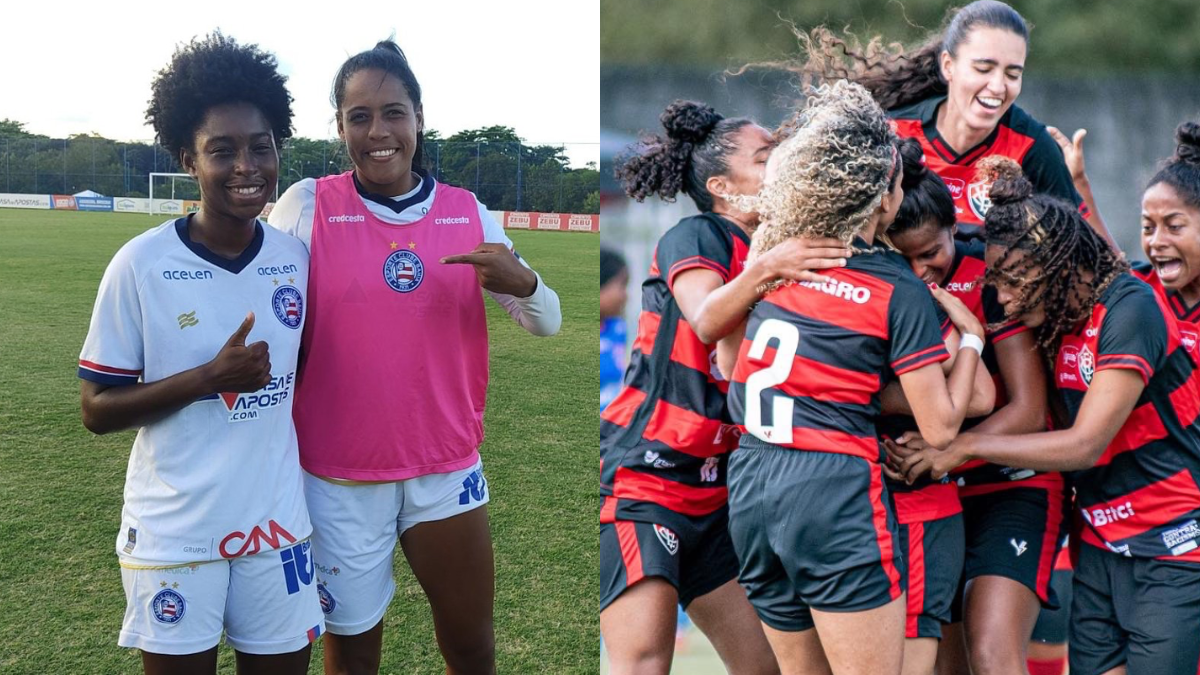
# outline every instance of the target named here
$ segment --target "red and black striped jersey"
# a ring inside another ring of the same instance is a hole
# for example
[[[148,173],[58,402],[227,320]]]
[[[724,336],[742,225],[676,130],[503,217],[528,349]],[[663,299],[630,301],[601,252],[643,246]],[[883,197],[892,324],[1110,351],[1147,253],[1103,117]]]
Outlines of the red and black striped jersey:
[[[993,345],[1029,329],[1018,321],[1006,322],[1003,308],[996,299],[995,290],[981,283],[986,269],[983,240],[975,238],[968,241],[955,240],[955,258],[941,287],[962,301],[985,326],[1000,326],[996,328],[988,328],[982,362],[988,368],[996,387],[996,408],[1005,403],[1004,387]],[[923,476],[911,485],[889,480],[888,486],[894,497],[898,519],[901,523],[924,522],[941,518],[960,512],[959,487],[1025,478],[1034,474],[973,460],[954,471],[950,477],[937,482]],[[882,435],[895,438],[907,431],[918,429],[912,416],[888,415],[880,420],[879,428]],[[939,308],[943,337],[953,328],[948,317]],[[968,428],[973,420],[964,421],[964,428]]]
[[[623,387],[601,416],[601,467],[602,521],[627,520],[669,524],[677,515],[698,516],[711,513],[727,504],[726,469],[728,452],[736,445],[736,429],[732,426],[726,403],[727,386],[715,366],[715,346],[702,343],[683,316],[672,294],[674,281],[683,271],[699,268],[713,270],[727,283],[743,270],[750,238],[735,224],[715,214],[707,213],[684,219],[662,236],[656,247],[648,277],[642,286],[642,310]]]
[[[1171,311],[1178,323],[1183,344],[1189,353],[1200,359],[1200,351],[1197,351],[1197,343],[1200,339],[1200,302],[1189,307],[1183,296],[1176,291],[1165,288],[1151,264],[1147,262],[1140,261],[1132,264],[1132,273],[1137,277],[1151,286]]]
[[[1084,520],[1081,542],[1131,556],[1200,562],[1200,425],[1200,373],[1181,341],[1178,325],[1161,299],[1149,287],[1129,274],[1120,274],[1101,295],[1087,323],[1061,340],[1053,379],[1074,422],[1096,371],[1117,368],[1134,370],[1147,384],[1132,412],[1093,468],[1073,474],[1077,504]]]
[[[948,359],[934,302],[927,288],[912,272],[904,258],[892,252],[873,250],[859,238],[852,243],[856,251],[844,267],[824,272],[833,281],[823,284],[805,282],[783,286],[766,295],[751,312],[730,387],[730,411],[742,432],[740,447],[777,447],[848,454],[876,462],[882,461],[882,449],[877,437],[876,421],[880,411],[879,391],[891,379],[899,374]]]
[[[1011,106],[1000,119],[995,129],[981,143],[960,153],[948,145],[936,129],[937,109],[947,98],[942,95],[887,112],[899,136],[915,138],[921,143],[928,167],[941,177],[953,196],[961,237],[978,232],[990,204],[988,197],[989,185],[976,177],[976,162],[985,157],[995,155],[1007,156],[1019,163],[1037,192],[1057,197],[1077,206],[1086,218],[1088,210],[1073,184],[1061,150],[1042,124],[1015,105]]]

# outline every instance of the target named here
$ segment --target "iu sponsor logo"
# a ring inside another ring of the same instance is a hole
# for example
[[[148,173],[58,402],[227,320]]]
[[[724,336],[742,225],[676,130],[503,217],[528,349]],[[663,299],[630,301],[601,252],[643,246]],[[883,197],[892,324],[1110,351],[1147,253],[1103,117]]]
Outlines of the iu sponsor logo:
[[[653,526],[657,537],[669,554],[673,556],[678,552],[679,542],[677,535],[672,530],[657,524]]]
[[[310,553],[310,542],[306,541],[298,545],[280,550],[280,554],[287,594],[291,595],[300,592],[300,586],[310,586],[315,576],[314,562]]]
[[[475,470],[470,473],[462,482],[463,491],[459,494],[459,505],[466,505],[473,501],[481,502],[486,494],[487,484],[486,480],[480,470]]]
[[[230,532],[220,541],[219,550],[222,557],[228,559],[259,553],[265,543],[268,549],[279,549],[284,543],[291,544],[296,543],[296,538],[271,518],[267,524],[267,528],[256,525],[247,533],[239,531]]]

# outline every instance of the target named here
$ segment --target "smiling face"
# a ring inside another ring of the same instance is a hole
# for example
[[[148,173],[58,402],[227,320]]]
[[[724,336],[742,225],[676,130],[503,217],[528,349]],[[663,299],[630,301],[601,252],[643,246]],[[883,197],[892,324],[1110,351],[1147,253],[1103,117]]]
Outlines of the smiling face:
[[[948,84],[947,113],[953,115],[970,129],[989,132],[997,126],[1001,117],[1012,105],[1020,94],[1027,47],[1025,39],[1008,30],[980,25],[970,31],[958,46],[956,56],[944,51],[941,55],[942,73]]]
[[[714,201],[714,211],[721,212],[728,210],[726,196],[757,195],[766,179],[768,162],[774,144],[771,133],[761,126],[754,124],[747,124],[734,131],[728,138],[734,148],[725,158],[727,169],[723,174],[710,177],[705,184]],[[758,213],[746,213],[744,219],[755,225],[759,218]]]
[[[997,299],[1004,308],[1006,318],[1019,320],[1028,327],[1035,328],[1045,322],[1046,316],[1043,302],[1039,299],[1035,304],[1022,312],[1020,306],[1023,298],[1027,296],[1038,296],[1042,290],[1028,280],[1039,276],[1041,267],[1034,267],[1024,272],[1024,278],[998,281],[993,284],[997,292]],[[985,260],[989,269],[993,269],[1002,259],[1007,267],[1015,268],[1021,265],[1027,253],[1019,249],[1010,250],[994,245],[987,245],[985,252]]]
[[[339,134],[356,169],[356,176],[368,191],[388,196],[402,195],[416,187],[416,179],[412,173],[412,164],[418,141],[418,135],[423,129],[423,111],[415,105],[400,79],[381,70],[364,68],[346,79],[344,94],[337,120]]]
[[[1165,288],[1180,291],[1190,286],[1200,285],[1200,210],[1186,203],[1172,186],[1160,181],[1145,191],[1142,202],[1142,244],[1143,250]]]
[[[954,232],[956,227],[942,227],[935,222],[928,222],[897,234],[890,234],[889,238],[893,244],[908,261],[914,273],[926,284],[945,284],[955,260]]]
[[[278,171],[278,155],[271,127],[259,108],[247,103],[232,103],[210,107],[194,135],[194,150],[184,149],[181,153],[181,163],[199,184],[203,210],[207,216],[241,222],[252,221],[260,214],[275,190]]]

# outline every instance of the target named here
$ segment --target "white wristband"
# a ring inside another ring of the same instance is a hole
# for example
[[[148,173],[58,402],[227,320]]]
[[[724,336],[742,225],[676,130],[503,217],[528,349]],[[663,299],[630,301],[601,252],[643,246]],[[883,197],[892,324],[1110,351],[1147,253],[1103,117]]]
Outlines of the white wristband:
[[[983,340],[980,337],[970,333],[965,333],[961,335],[959,349],[974,349],[981,357],[984,344]]]

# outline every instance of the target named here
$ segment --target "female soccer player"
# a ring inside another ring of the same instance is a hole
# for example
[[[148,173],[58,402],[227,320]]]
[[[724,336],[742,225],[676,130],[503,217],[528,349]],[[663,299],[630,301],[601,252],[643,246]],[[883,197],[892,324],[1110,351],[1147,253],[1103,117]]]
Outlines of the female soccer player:
[[[923,487],[915,497],[902,485],[894,491],[899,519],[920,522],[948,513],[956,484],[965,523],[966,549],[962,593],[949,615],[931,614],[966,623],[968,635],[980,637],[972,641],[976,663],[1011,662],[1010,652],[1022,658],[1042,601],[1051,601],[1050,579],[1059,540],[1066,528],[1064,486],[1061,474],[1023,471],[976,461],[957,471],[952,484]],[[965,302],[980,321],[991,325],[983,361],[996,379],[999,393],[995,413],[972,427],[989,433],[1031,433],[1044,429],[1046,390],[1043,372],[1032,335],[1020,322],[1006,322],[994,291],[977,282],[986,267],[982,241],[955,241],[954,202],[940,177],[926,167],[918,141],[906,138],[900,145],[906,171],[905,200],[886,237],[908,260],[914,272],[927,283],[939,285]],[[925,546],[925,554],[933,560],[909,567],[935,571],[929,579],[942,580],[941,566],[934,565],[952,552]],[[922,637],[940,635],[933,620],[925,619]],[[940,589],[928,589],[924,600],[937,606]],[[910,579],[910,606],[918,596],[919,580]],[[911,434],[892,436],[903,444],[913,439]],[[934,491],[950,493],[939,501],[932,499]],[[959,640],[959,631],[951,629],[950,640]],[[922,518],[908,504],[927,513]],[[930,509],[944,503],[940,511]]]
[[[325,646],[326,673],[377,673],[381,653],[382,617],[395,591],[391,565],[397,539],[431,606],[438,643],[450,673],[489,673],[495,670],[493,626],[494,568],[486,505],[489,498],[479,453],[488,376],[488,343],[481,286],[523,327],[535,335],[554,335],[562,321],[557,295],[512,252],[512,244],[473,193],[436,182],[421,166],[424,122],[420,86],[402,50],[390,39],[348,59],[335,76],[332,96],[339,135],[355,168],[349,173],[293,184],[272,211],[271,222],[305,242],[311,257],[310,316],[304,332],[305,360],[301,366],[296,415],[306,493],[314,525],[313,543],[322,606],[331,632]]]
[[[759,216],[739,210],[730,200],[757,193],[773,141],[770,133],[747,118],[725,118],[703,103],[674,101],[661,116],[666,135],[649,138],[617,169],[629,195],[639,200],[655,194],[669,200],[682,190],[702,213],[682,220],[658,241],[649,276],[642,289],[642,312],[624,387],[602,415],[601,628],[614,673],[667,673],[672,660],[677,608],[679,604],[709,638],[732,673],[778,673],[768,645],[736,580],[737,562],[728,537],[725,476],[727,454],[736,441],[725,404],[726,384],[713,363],[714,343],[741,322],[763,283],[780,278],[821,278],[804,270],[836,264],[848,253],[839,241],[790,242],[746,269],[745,256]]]
[[[1165,161],[1146,187],[1142,201],[1142,250],[1149,261],[1133,263],[1133,273],[1151,285],[1165,302],[1180,325],[1182,338],[1190,353],[1196,353],[1195,344],[1200,333],[1200,123],[1186,122],[1177,127],[1175,135],[1177,146],[1175,154]],[[1050,132],[1063,150],[1075,184],[1082,194],[1090,194],[1090,182],[1086,174],[1082,143],[1087,131],[1078,129],[1069,141],[1058,129],[1050,128]]]
[[[303,494],[291,409],[301,332],[307,312],[308,256],[300,242],[256,220],[276,188],[279,143],[291,135],[291,99],[273,56],[217,33],[180,48],[154,81],[147,117],[159,141],[200,184],[201,209],[137,236],[117,252],[103,277],[79,364],[84,425],[96,434],[138,427],[130,459],[118,547],[127,607],[118,644],[141,649],[145,673],[215,673],[220,635],[236,650],[239,673],[306,673],[311,643],[323,630],[308,539],[311,529]]]
[[[763,255],[788,238],[805,234],[851,242],[855,252],[844,269],[829,270],[830,281],[774,286],[750,314],[743,341],[735,331],[721,346],[742,343],[730,387],[730,413],[746,429],[730,462],[730,531],[740,564],[739,580],[746,589],[784,673],[810,672],[827,657],[833,673],[900,673],[905,629],[903,557],[881,470],[883,455],[875,430],[880,390],[893,375],[899,378],[919,428],[934,445],[943,446],[953,438],[966,415],[982,344],[983,327],[966,307],[941,290],[935,291],[964,338],[948,381],[938,364],[948,358],[931,294],[900,256],[868,243],[892,221],[903,198],[897,140],[882,111],[862,86],[840,82],[813,92],[793,125],[796,130],[771,156],[772,170],[755,204],[768,225],[755,234],[752,256]]]
[[[1008,315],[1031,327],[1050,364],[1057,396],[1051,399],[1058,431],[1006,436],[965,432],[943,451],[925,450],[904,461],[910,477],[930,470],[935,478],[970,458],[1041,471],[1075,471],[1074,484],[1081,525],[1070,625],[1070,673],[1082,675],[1191,672],[1200,658],[1200,559],[1195,551],[1200,540],[1200,488],[1196,482],[1200,466],[1200,383],[1178,326],[1160,297],[1128,273],[1128,265],[1071,209],[1058,200],[1036,194],[1016,163],[1001,159],[986,162],[993,206],[986,218],[988,274]]]
[[[1025,19],[1008,5],[997,0],[976,0],[952,14],[944,28],[911,50],[886,49],[878,36],[864,48],[852,39],[842,39],[823,27],[800,37],[807,52],[807,62],[789,67],[806,78],[829,79],[846,78],[866,86],[893,119],[898,135],[919,139],[929,166],[944,179],[954,198],[960,237],[975,236],[989,206],[986,184],[976,177],[976,165],[984,156],[1007,156],[1019,162],[1038,192],[1051,194],[1076,204],[1101,235],[1112,240],[1097,212],[1090,211],[1074,188],[1062,157],[1043,125],[1014,104],[1022,89],[1029,32]]]

